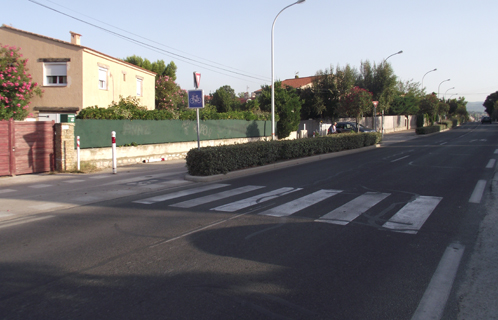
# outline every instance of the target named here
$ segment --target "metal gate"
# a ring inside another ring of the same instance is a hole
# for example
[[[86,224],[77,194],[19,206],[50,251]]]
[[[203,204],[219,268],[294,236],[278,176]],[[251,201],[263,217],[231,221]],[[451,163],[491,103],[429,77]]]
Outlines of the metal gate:
[[[7,175],[14,175],[52,171],[54,168],[54,121],[47,122],[43,121],[29,122],[19,122],[11,120],[7,121],[0,121],[0,176]]]

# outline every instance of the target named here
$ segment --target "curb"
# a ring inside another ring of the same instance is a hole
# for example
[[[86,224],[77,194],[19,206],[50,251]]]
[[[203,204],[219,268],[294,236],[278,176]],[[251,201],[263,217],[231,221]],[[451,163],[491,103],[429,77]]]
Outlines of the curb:
[[[232,179],[235,178],[262,173],[269,171],[295,166],[308,163],[337,157],[372,150],[381,147],[380,143],[375,145],[356,149],[355,149],[323,154],[291,160],[289,160],[263,166],[256,167],[229,172],[225,174],[220,174],[209,176],[194,176],[186,174],[184,179],[193,182],[209,182]]]

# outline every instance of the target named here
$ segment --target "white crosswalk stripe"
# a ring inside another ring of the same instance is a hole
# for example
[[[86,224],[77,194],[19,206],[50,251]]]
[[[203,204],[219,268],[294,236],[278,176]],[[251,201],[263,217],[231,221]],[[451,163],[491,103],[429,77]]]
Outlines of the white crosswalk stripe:
[[[170,205],[171,207],[189,208],[219,200],[227,198],[233,196],[256,190],[265,187],[263,186],[254,186],[250,185],[248,186],[242,187],[222,192],[213,195],[209,195],[191,200],[181,202]]]
[[[292,201],[287,203],[268,210],[258,214],[263,215],[278,217],[282,217],[289,216],[295,213],[319,202],[335,195],[341,192],[341,190],[320,190],[311,194]]]
[[[202,192],[229,186],[229,184],[214,184],[191,189],[184,190],[163,195],[144,199],[142,200],[132,201],[135,203],[148,204],[152,204],[181,197],[190,195]]]
[[[230,212],[235,212],[242,209],[261,203],[292,193],[303,189],[301,188],[297,188],[286,187],[278,189],[272,191],[254,196],[249,198],[234,202],[211,209],[211,210],[215,211]]]
[[[318,222],[323,222],[340,225],[346,225],[371,208],[389,196],[391,194],[385,193],[368,192],[360,196],[347,203],[323,216],[316,220]]]
[[[416,234],[442,199],[441,197],[418,196],[415,200],[407,204],[382,226],[385,228],[394,230],[393,231],[411,234]]]
[[[416,234],[441,201],[442,197],[418,196],[412,201],[407,203],[386,222],[382,225],[382,229],[387,229],[397,232]],[[367,192],[334,209],[328,213],[313,221],[345,226],[352,222],[363,214],[391,196],[390,193]],[[263,211],[257,214],[275,217],[288,217],[310,207],[342,193],[344,190],[322,189],[292,200]],[[303,190],[302,188],[285,187],[265,192],[239,200],[231,202],[209,209],[213,211],[226,212],[234,212]],[[266,188],[264,186],[248,185],[194,198],[171,204],[168,206],[180,208],[191,208]],[[135,201],[133,202],[147,205],[214,190],[230,186],[230,184],[213,184],[180,191]]]

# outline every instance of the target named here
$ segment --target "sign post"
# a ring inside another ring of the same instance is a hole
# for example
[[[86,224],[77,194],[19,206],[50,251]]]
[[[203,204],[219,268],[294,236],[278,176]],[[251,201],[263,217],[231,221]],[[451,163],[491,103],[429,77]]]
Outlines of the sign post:
[[[379,102],[380,101],[372,101],[372,102],[374,106],[373,119],[373,128],[375,132],[376,130],[376,109]]]
[[[196,72],[194,72],[194,85],[196,90],[189,90],[188,93],[188,107],[192,109],[196,109],[197,115],[197,133],[198,145],[198,149],[200,149],[200,126],[199,113],[199,109],[204,108],[204,97],[203,90],[198,88],[200,84],[200,80],[201,74]]]

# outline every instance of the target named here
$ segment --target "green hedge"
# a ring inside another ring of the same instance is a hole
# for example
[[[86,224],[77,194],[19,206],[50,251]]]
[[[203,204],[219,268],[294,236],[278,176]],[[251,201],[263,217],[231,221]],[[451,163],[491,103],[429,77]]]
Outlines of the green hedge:
[[[380,142],[381,137],[380,133],[352,133],[348,134],[331,135],[324,137],[311,138],[307,139],[255,142],[243,144],[210,147],[205,147],[198,149],[192,149],[187,153],[186,162],[189,174],[195,176],[206,176],[220,174],[225,174],[232,171],[274,163],[278,161],[286,160],[327,153],[370,146]]]
[[[416,134],[427,134],[439,132],[441,131],[441,126],[439,125],[435,125],[431,126],[419,128],[416,128]]]

